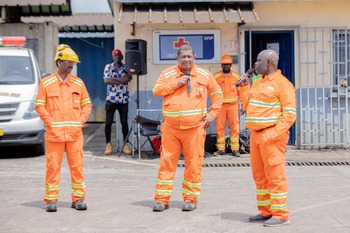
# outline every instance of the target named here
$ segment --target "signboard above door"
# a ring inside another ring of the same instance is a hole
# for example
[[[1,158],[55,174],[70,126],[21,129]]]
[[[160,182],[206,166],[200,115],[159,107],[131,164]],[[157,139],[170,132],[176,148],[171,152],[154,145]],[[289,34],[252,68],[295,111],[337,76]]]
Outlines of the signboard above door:
[[[153,64],[176,64],[176,58],[178,50],[181,45],[187,44],[193,48],[196,55],[196,63],[219,63],[221,54],[220,53],[220,30],[154,30],[153,33]]]

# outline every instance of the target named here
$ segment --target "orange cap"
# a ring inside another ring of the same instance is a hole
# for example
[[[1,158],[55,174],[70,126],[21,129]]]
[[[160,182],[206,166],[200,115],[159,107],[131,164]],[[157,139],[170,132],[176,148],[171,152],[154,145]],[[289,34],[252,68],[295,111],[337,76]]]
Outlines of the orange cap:
[[[226,54],[222,56],[220,63],[223,64],[232,64],[232,59],[230,55]]]

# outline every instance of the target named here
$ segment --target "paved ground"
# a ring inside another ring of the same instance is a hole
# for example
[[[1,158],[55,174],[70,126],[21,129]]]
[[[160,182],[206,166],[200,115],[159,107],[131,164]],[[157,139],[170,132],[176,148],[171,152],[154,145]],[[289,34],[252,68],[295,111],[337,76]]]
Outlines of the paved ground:
[[[151,159],[148,153],[142,153],[142,160],[122,154],[119,158],[117,151],[111,156],[103,156],[104,146],[103,125],[90,125],[84,128],[85,138],[85,168],[88,211],[80,212],[70,208],[70,187],[68,166],[65,160],[62,169],[58,213],[45,213],[45,205],[42,200],[44,191],[45,157],[21,157],[19,152],[14,152],[16,159],[7,152],[6,157],[1,147],[0,172],[0,232],[33,232],[37,233],[56,232],[194,232],[202,233],[221,232],[280,232],[293,233],[297,232],[316,233],[350,232],[350,198],[348,193],[350,189],[350,150],[299,151],[289,148],[287,152],[287,170],[289,182],[288,208],[291,214],[291,225],[278,228],[267,228],[259,224],[249,223],[247,219],[252,214],[256,213],[254,184],[252,180],[248,153],[240,158],[234,158],[228,155],[218,157],[206,157],[203,172],[203,190],[196,210],[192,212],[182,212],[181,186],[184,168],[179,165],[175,179],[175,185],[170,209],[160,213],[152,212],[154,188],[159,159]]]

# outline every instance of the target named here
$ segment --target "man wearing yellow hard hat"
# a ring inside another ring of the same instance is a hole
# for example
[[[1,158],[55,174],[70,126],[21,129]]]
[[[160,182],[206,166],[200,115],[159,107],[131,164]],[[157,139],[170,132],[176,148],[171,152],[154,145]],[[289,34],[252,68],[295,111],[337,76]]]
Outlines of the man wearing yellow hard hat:
[[[85,195],[85,186],[83,170],[83,139],[82,126],[88,120],[92,107],[88,92],[83,81],[70,73],[79,60],[77,55],[68,45],[62,44],[58,46],[54,60],[56,63],[57,71],[41,80],[35,103],[35,109],[46,126],[46,132],[45,136],[46,146],[46,187],[44,200],[47,204],[46,212],[57,212],[56,203],[59,197],[60,171],[63,155],[65,151],[71,174],[72,196],[72,203],[71,207],[77,210],[86,210],[88,206],[84,203]]]
[[[218,150],[212,155],[217,156],[225,154],[225,133],[226,123],[228,120],[230,131],[230,146],[232,151],[232,155],[236,157],[240,157],[239,148],[239,122],[238,111],[239,107],[238,102],[238,90],[235,85],[238,81],[240,79],[240,75],[238,73],[231,71],[232,59],[230,55],[227,54],[222,56],[221,61],[220,61],[222,70],[215,73],[214,76],[217,82],[220,86],[222,90],[223,94],[223,100],[222,107],[220,111],[216,120],[217,142],[216,146]]]

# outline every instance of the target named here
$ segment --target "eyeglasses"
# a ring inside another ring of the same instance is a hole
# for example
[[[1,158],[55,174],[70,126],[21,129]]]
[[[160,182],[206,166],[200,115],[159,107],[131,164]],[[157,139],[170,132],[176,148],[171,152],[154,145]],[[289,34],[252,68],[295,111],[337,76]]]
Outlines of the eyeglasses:
[[[70,61],[66,60],[61,61],[63,62],[67,65],[70,65],[75,66],[77,62]]]

